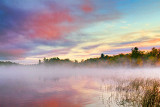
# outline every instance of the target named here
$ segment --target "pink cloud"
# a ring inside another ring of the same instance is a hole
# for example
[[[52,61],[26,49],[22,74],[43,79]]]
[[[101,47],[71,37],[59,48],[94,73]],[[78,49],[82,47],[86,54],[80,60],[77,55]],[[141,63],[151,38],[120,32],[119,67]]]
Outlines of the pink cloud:
[[[3,59],[18,59],[16,58],[21,59],[26,52],[26,50],[20,49],[10,49],[6,50],[0,50],[0,55],[2,58]]]
[[[107,20],[111,20],[118,19],[120,15],[118,12],[111,8],[113,8],[114,7],[109,8],[114,11],[113,12],[105,14],[94,13],[95,11],[95,7],[92,2],[88,0],[84,0],[80,5],[79,3],[80,9],[75,11],[70,7],[62,7],[58,5],[52,4],[47,4],[48,6],[48,8],[42,11],[37,12],[33,14],[33,16],[26,21],[27,29],[30,29],[30,32],[29,37],[33,39],[37,39],[54,40],[58,40],[62,39],[70,33],[74,32],[88,25],[88,24],[100,21]],[[87,13],[91,13],[89,12],[93,12],[93,14],[84,14]],[[81,13],[78,16],[76,13],[75,12]]]
[[[92,12],[94,9],[93,5],[89,0],[85,0],[84,5],[83,3],[81,7],[82,11],[84,11],[86,13]]]
[[[70,25],[71,24],[74,22],[74,17],[71,15],[69,10],[60,10],[58,11],[47,11],[41,12],[33,16],[30,21],[30,28],[32,31],[31,35],[29,36],[32,38],[39,38],[49,40],[55,40],[59,39],[64,35],[69,33],[74,29],[76,28]]]

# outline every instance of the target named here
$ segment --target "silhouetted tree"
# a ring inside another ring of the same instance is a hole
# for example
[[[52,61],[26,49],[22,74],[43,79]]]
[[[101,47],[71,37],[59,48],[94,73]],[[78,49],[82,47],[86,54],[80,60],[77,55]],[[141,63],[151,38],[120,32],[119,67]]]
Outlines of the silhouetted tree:
[[[104,54],[102,52],[101,56],[102,60],[104,58]]]
[[[46,63],[46,58],[44,56],[43,62]]]
[[[151,53],[150,51],[151,56],[155,57],[159,54],[158,49],[157,49],[154,47],[153,46]]]
[[[137,47],[133,48],[132,49],[131,57],[136,59],[137,58],[141,56],[141,53]]]
[[[39,60],[39,64],[41,64],[41,60]]]

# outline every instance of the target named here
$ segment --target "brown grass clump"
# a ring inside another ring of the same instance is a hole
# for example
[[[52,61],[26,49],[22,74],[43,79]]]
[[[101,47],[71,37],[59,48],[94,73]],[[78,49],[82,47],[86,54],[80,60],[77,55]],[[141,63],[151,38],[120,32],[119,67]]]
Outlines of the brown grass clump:
[[[118,86],[116,88],[116,92],[114,100],[115,100],[117,105],[121,106],[130,107],[128,106],[137,107],[160,107],[160,81],[158,80],[150,79],[144,80],[146,79],[135,79],[131,81],[129,80],[131,82],[125,81],[124,81],[118,84]]]

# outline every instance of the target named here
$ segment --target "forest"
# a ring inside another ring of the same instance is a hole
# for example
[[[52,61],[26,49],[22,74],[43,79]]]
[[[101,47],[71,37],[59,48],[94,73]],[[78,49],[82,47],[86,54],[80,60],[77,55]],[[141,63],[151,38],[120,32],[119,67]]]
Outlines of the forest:
[[[70,59],[61,59],[57,57],[49,58],[44,58],[43,61],[39,60],[39,64],[44,64],[48,65],[57,64],[64,64],[86,66],[118,66],[130,66],[132,67],[137,66],[141,67],[142,66],[160,66],[160,49],[158,49],[154,47],[149,51],[142,51],[137,48],[139,47],[135,47],[133,48],[132,48],[130,53],[124,54],[123,53],[116,55],[111,56],[103,54],[103,52],[100,56],[100,57],[95,58],[91,58],[84,60],[83,60],[80,62],[79,63],[76,59],[75,61],[71,61]]]
[[[0,61],[0,65],[19,65],[19,64],[14,62],[8,61]]]
[[[160,49],[158,49],[154,47],[149,51],[142,51],[137,48],[139,47],[136,47],[132,48],[130,53],[125,53],[127,54],[122,53],[117,55],[111,55],[113,56],[106,55],[102,53],[99,57],[95,58],[90,58],[85,60],[81,60],[79,63],[77,60],[73,61],[69,59],[61,59],[57,57],[49,58],[44,58],[43,60],[39,60],[38,66],[39,65],[57,65],[59,64],[64,65],[68,65],[85,66],[129,66],[133,67],[140,66],[138,67],[149,66],[160,66]],[[0,61],[0,65],[21,65],[19,64],[14,62],[8,61]]]

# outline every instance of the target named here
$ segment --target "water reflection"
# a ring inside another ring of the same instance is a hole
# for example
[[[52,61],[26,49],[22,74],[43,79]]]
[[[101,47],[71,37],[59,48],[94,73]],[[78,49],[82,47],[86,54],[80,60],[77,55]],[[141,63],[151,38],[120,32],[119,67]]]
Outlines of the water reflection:
[[[35,77],[31,79],[29,75],[26,75],[25,78],[18,78],[20,77],[10,78],[1,78],[0,87],[0,107],[10,107],[12,104],[12,107],[80,107],[93,103],[95,99],[99,93],[99,81],[95,79],[94,78],[73,76],[60,78],[56,77],[57,78],[53,77],[53,79],[51,76],[47,78],[42,76],[43,75]]]
[[[113,72],[114,70],[103,69],[101,72],[96,69],[87,69],[82,73],[80,69],[68,69],[66,70],[49,68],[48,68],[46,72],[46,69],[25,68],[25,71],[23,70],[24,68],[3,68],[0,72],[0,107],[56,107],[84,107],[82,106],[91,107],[105,107],[112,106],[116,107],[117,105],[113,102],[116,86],[117,81],[120,82],[121,80],[132,76],[133,73],[128,73],[128,72],[121,75],[119,75],[123,73],[119,72]],[[154,72],[155,74],[158,72]]]

